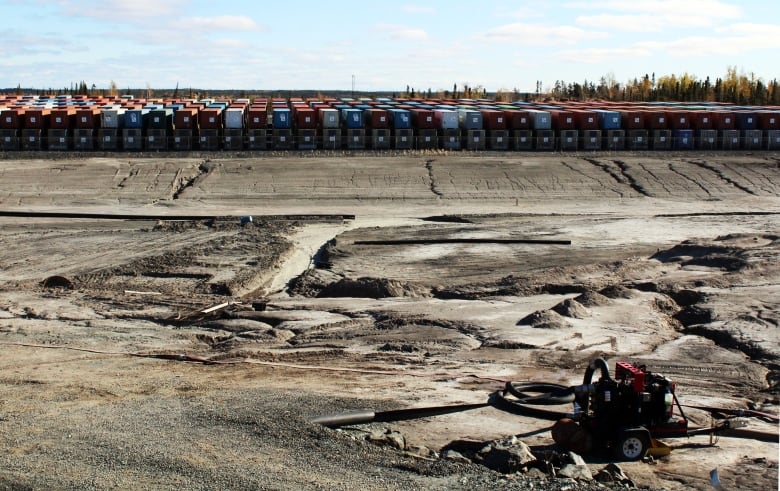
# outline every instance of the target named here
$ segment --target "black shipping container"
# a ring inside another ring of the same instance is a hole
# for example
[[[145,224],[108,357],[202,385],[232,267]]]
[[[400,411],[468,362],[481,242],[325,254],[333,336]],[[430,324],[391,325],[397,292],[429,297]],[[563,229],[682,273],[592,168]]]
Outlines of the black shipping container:
[[[396,149],[412,149],[414,143],[413,138],[413,134],[411,129],[396,129],[394,139],[394,145]]]
[[[535,150],[540,151],[555,151],[555,136],[553,130],[538,130],[535,132],[534,145]]]
[[[651,144],[652,150],[668,150],[672,148],[672,137],[671,130],[658,129],[653,131]]]
[[[504,151],[508,150],[509,146],[509,138],[508,136],[509,132],[505,130],[489,130],[487,138],[487,143],[488,149],[496,151]]]
[[[48,150],[53,151],[65,151],[69,149],[69,145],[68,130],[64,129],[49,129],[47,135],[47,146]]]
[[[341,130],[337,128],[322,128],[322,149],[335,150],[340,149],[342,140],[341,135]]]
[[[649,137],[648,130],[640,129],[635,129],[631,130],[628,130],[626,138],[626,147],[630,150],[647,150],[649,147]]]
[[[561,151],[575,151],[579,148],[578,137],[578,130],[574,129],[569,130],[561,130],[559,133],[559,147]]]
[[[740,148],[739,130],[723,130],[721,133],[721,148],[724,150],[736,150]]]
[[[97,130],[97,145],[98,149],[106,151],[115,151],[119,149],[119,131],[115,128],[102,128]]]
[[[446,150],[461,150],[461,135],[459,129],[452,128],[450,129],[445,129],[440,131],[439,136],[439,141],[442,148]]]
[[[475,151],[484,150],[486,145],[485,130],[464,130],[462,133],[463,137],[462,148],[466,150],[470,150]]]
[[[418,134],[416,148],[419,149],[434,149],[438,148],[437,137],[437,131],[434,129],[429,128],[425,129],[419,129]]]
[[[594,130],[590,129],[582,131],[582,146],[583,150],[592,151],[600,150],[602,142],[602,134],[601,130]]]
[[[704,130],[700,130],[697,134],[695,144],[696,144],[696,148],[704,150],[713,150],[717,148],[717,130],[709,129]]]
[[[525,129],[521,130],[515,130],[510,133],[510,148],[514,150],[523,151],[528,151],[533,150],[533,131],[529,129]]]
[[[230,128],[232,129],[225,128],[223,135],[223,147],[225,150],[238,151],[243,150],[244,146],[243,135],[243,130],[240,128]]]
[[[611,130],[603,130],[603,137],[602,148],[612,151],[617,151],[625,149],[625,131],[623,130],[609,129]]]
[[[391,148],[390,129],[372,129],[371,132],[371,139],[370,143],[372,149],[377,150],[383,150]]]

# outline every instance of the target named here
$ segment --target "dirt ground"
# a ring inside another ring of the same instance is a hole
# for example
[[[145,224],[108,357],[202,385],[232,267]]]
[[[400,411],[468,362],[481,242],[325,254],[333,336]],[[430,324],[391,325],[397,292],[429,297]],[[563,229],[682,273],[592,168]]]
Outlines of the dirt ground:
[[[308,422],[313,417],[344,410],[401,408],[483,402],[507,380],[577,384],[591,359],[636,361],[675,380],[682,404],[778,411],[780,384],[780,155],[773,153],[685,153],[530,155],[479,154],[298,156],[257,158],[189,157],[22,159],[7,154],[0,171],[0,489],[525,489],[529,481],[474,465],[443,461],[434,453],[453,440],[489,440],[517,435],[534,449],[550,447],[549,422],[509,414],[494,408],[334,431]],[[717,467],[724,489],[772,489],[778,486],[778,443],[723,436],[712,446],[707,435],[669,441],[672,453],[652,463],[622,463],[624,471],[640,488],[710,490],[710,471]],[[407,452],[364,441],[363,435],[387,427],[406,437]],[[49,216],[45,213],[135,214],[133,220]],[[750,430],[778,435],[777,425],[745,418]],[[711,424],[708,413],[688,409],[693,425]],[[558,489],[553,479],[536,484],[536,489]],[[598,458],[587,460],[595,472],[606,464]],[[40,212],[41,216],[12,216],[13,212]],[[201,219],[159,219],[190,214]]]

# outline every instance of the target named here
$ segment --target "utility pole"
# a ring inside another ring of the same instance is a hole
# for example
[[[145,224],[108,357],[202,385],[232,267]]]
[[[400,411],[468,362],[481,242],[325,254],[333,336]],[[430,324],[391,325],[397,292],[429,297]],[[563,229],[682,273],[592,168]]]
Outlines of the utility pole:
[[[351,93],[353,94],[351,96],[354,100],[355,94],[355,76],[353,73],[352,78],[352,89]]]

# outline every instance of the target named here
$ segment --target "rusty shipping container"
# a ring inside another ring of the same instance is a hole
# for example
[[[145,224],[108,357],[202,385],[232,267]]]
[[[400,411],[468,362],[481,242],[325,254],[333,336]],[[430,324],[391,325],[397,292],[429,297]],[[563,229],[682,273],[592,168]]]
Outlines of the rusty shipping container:
[[[222,115],[222,108],[207,107],[198,112],[198,125],[201,130],[220,130],[223,128]],[[207,141],[207,146],[210,146],[211,141]]]

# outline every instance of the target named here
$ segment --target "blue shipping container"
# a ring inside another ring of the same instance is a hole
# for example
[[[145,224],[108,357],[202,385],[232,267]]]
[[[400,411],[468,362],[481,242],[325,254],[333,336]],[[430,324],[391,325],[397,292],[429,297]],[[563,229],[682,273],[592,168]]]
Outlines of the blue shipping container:
[[[358,129],[364,127],[363,116],[363,112],[361,109],[351,108],[349,109],[344,109],[341,111],[342,121],[347,129]]]
[[[621,129],[621,114],[615,111],[599,110],[594,110],[598,113],[599,125],[600,129],[605,130]]]
[[[273,110],[272,123],[274,128],[279,129],[291,129],[291,110],[287,108],[274,108]]]
[[[138,129],[143,128],[144,124],[144,121],[148,114],[148,110],[128,109],[130,110],[125,111],[124,116],[123,124],[125,128]]]
[[[411,129],[411,119],[410,112],[406,110],[393,108],[388,110],[389,121],[391,126],[395,129]]]
[[[531,119],[531,123],[532,129],[539,130],[548,130],[552,129],[552,123],[551,114],[546,111],[541,111],[528,109],[529,114]]]

